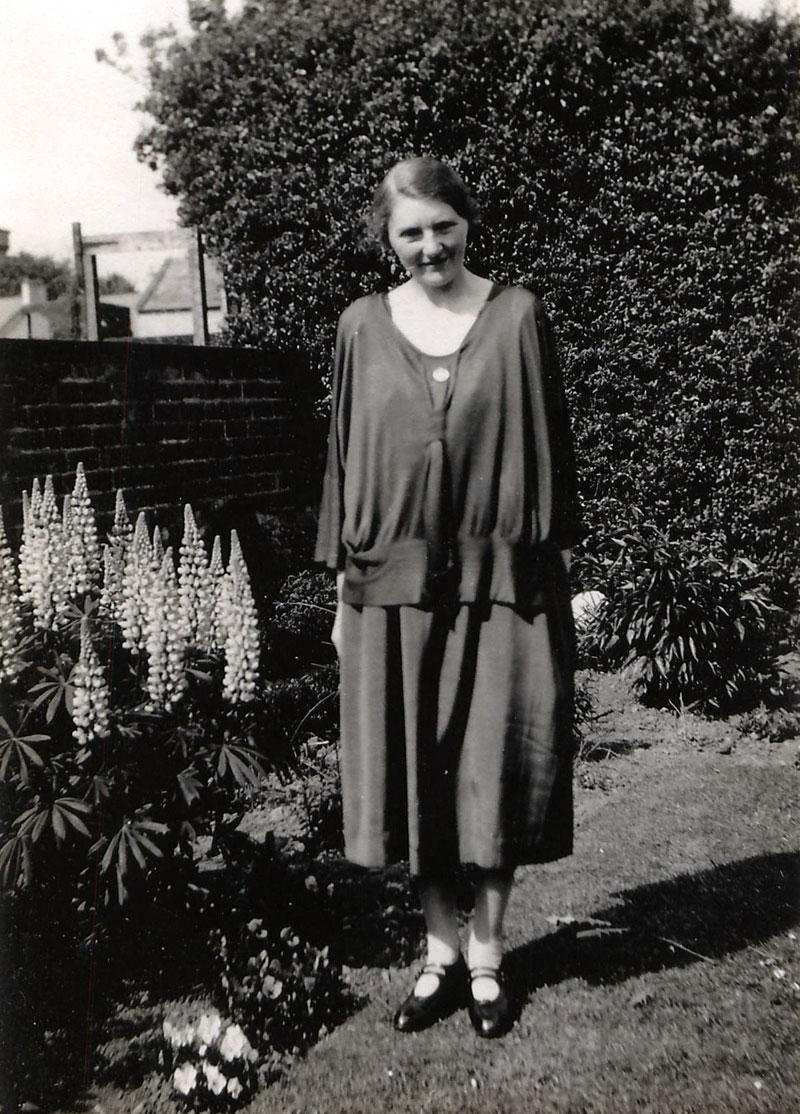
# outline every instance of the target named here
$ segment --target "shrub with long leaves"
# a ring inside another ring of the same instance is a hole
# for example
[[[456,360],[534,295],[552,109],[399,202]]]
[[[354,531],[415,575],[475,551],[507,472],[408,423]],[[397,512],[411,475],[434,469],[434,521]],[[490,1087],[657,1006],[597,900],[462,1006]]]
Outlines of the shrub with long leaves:
[[[598,613],[599,646],[611,664],[623,664],[632,670],[635,690],[641,699],[653,704],[680,707],[693,705],[702,710],[718,711],[756,702],[780,683],[770,627],[777,610],[770,600],[764,575],[752,562],[738,557],[728,563],[683,541],[668,538],[653,526],[612,539],[594,574],[607,596]]]

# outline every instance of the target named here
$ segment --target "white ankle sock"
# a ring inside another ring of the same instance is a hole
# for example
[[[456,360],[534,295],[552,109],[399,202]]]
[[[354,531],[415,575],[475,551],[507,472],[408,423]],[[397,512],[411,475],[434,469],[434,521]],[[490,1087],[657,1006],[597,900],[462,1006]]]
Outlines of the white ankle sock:
[[[494,939],[487,941],[479,941],[471,929],[469,937],[467,958],[470,970],[487,967],[493,969],[499,969],[503,956],[503,944],[502,939]],[[499,996],[499,987],[495,979],[487,976],[477,978],[471,982],[471,992],[476,1001],[493,1001]]]
[[[460,953],[457,939],[454,944],[453,942],[444,940],[435,935],[427,934],[427,953],[425,962],[445,967],[457,962]],[[439,985],[439,977],[433,974],[422,974],[414,987],[414,992],[417,997],[424,998],[435,992]]]

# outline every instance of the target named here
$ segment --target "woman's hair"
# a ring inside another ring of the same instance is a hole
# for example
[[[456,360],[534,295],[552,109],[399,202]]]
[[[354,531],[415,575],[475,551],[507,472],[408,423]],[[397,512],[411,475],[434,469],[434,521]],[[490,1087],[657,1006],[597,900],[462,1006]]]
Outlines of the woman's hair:
[[[384,246],[388,246],[388,226],[394,201],[399,196],[440,201],[450,205],[457,214],[468,221],[471,228],[477,222],[479,213],[477,203],[460,177],[451,167],[430,156],[424,156],[402,160],[393,166],[375,191],[367,221],[369,230]]]

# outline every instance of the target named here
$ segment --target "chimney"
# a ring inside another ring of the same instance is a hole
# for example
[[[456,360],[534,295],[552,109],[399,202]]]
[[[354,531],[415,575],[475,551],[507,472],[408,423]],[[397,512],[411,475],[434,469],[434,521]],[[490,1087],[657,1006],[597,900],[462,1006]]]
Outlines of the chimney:
[[[39,305],[45,303],[47,299],[46,285],[43,281],[27,278],[21,279],[21,297],[23,305]]]
[[[0,256],[4,256],[8,253],[10,236],[9,231],[4,229],[0,229]]]

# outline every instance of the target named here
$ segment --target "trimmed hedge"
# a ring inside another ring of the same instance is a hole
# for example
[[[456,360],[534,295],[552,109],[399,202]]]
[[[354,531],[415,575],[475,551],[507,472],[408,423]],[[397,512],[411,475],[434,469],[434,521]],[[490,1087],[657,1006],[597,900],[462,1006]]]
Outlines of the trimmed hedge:
[[[140,157],[161,168],[167,190],[180,197],[183,220],[203,226],[210,248],[222,261],[232,309],[228,338],[237,344],[301,346],[325,375],[337,314],[354,296],[399,278],[391,261],[365,239],[357,223],[381,174],[401,155],[431,152],[455,164],[475,189],[484,210],[484,227],[473,246],[472,265],[500,280],[526,284],[544,296],[558,331],[576,429],[590,552],[640,512],[674,536],[695,538],[726,561],[740,554],[767,564],[786,603],[797,562],[797,400],[798,94],[798,25],[769,18],[751,21],[732,16],[726,2],[608,0],[555,6],[539,0],[385,0],[254,2],[230,19],[216,0],[192,5],[193,35],[152,45],[146,110],[153,123],[139,139]]]

